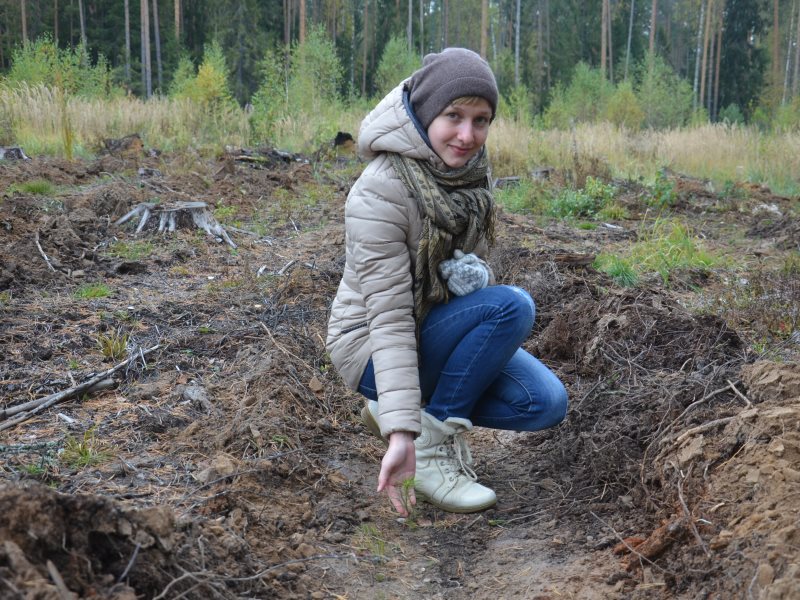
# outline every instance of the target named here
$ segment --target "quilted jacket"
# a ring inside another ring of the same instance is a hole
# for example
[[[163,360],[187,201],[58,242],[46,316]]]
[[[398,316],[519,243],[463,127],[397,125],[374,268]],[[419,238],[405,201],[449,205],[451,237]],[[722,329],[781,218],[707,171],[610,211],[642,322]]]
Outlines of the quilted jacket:
[[[404,82],[387,95],[369,114],[362,123],[358,139],[358,154],[370,162],[349,193],[345,209],[345,233],[346,261],[342,278],[331,308],[326,345],[334,365],[348,386],[356,391],[369,359],[373,359],[378,396],[381,433],[386,436],[395,431],[419,432],[421,399],[413,309],[413,276],[423,221],[416,201],[398,178],[385,152],[395,152],[414,159],[430,161],[436,168],[445,169],[443,162],[426,143],[406,110],[403,101]],[[475,251],[479,256],[486,252],[484,244]]]

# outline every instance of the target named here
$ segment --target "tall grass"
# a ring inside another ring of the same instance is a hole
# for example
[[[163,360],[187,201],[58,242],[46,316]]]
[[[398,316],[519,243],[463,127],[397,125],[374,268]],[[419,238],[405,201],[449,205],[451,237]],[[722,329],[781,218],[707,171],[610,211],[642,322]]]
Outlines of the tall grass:
[[[502,117],[493,122],[488,142],[495,176],[526,175],[532,167],[544,165],[574,170],[576,158],[604,166],[612,174],[619,177],[652,181],[659,168],[666,167],[688,175],[709,179],[721,190],[729,181],[747,181],[767,184],[779,193],[800,194],[800,131],[765,133],[753,127],[713,124],[690,128],[633,132],[607,123],[580,123],[572,130],[539,130]],[[57,94],[45,85],[29,86],[23,84],[14,89],[0,85],[0,121],[11,128],[13,143],[23,146],[29,154],[64,155],[64,113],[69,120],[69,130],[73,131],[76,155],[88,155],[99,147],[102,139],[140,133],[147,145],[167,151],[191,148],[217,150],[226,145],[244,146],[268,143],[290,151],[310,151],[340,130],[356,135],[361,121],[371,107],[358,100],[348,107],[334,103],[313,114],[284,115],[277,120],[272,140],[254,140],[247,112],[236,105],[210,112],[189,99],[154,98],[147,101],[130,97],[105,100],[93,100],[70,96],[65,107],[60,107]]]

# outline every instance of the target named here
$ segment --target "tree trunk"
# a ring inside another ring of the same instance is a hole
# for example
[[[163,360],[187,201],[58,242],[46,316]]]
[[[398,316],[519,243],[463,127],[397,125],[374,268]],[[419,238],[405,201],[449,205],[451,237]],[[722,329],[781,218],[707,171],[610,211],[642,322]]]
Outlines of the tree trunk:
[[[712,106],[713,108],[713,84],[715,59],[716,15],[717,3],[714,4],[715,11],[709,13],[709,25],[710,33],[708,59],[708,70],[707,87],[708,91],[707,96],[706,103],[709,119],[713,121]]]
[[[482,0],[481,5],[481,19],[480,42],[480,56],[485,59],[487,58],[488,42],[488,31],[489,9],[489,4],[488,0]]]
[[[627,39],[627,44],[625,62],[624,80],[627,81],[628,77],[629,66],[631,50],[632,33],[634,20],[634,14],[635,0],[631,0],[631,7],[629,19],[629,27]]]
[[[142,66],[145,96],[148,100],[152,95],[152,77],[151,54],[149,31],[150,26],[149,21],[149,13],[147,0],[140,0],[141,20],[142,58]]]
[[[80,38],[82,46],[86,49],[87,45],[86,28],[84,11],[83,0],[78,0],[79,13],[80,31]]]
[[[449,24],[449,0],[444,0],[443,9],[443,47],[446,48],[449,46],[448,36]]]
[[[702,107],[705,103],[705,94],[706,76],[708,69],[708,60],[710,29],[710,23],[712,19],[714,3],[714,0],[709,0],[707,11],[708,13],[705,23],[704,32],[703,48],[701,64],[701,77],[700,84],[699,101],[698,105]]]
[[[409,52],[413,50],[413,0],[408,0],[408,5],[407,30],[407,45]]]
[[[174,33],[176,42],[180,43],[181,35],[182,9],[182,5],[181,0],[174,0]]]
[[[424,57],[425,53],[424,32],[424,0],[419,0],[419,27],[420,49],[420,56]]]
[[[602,0],[601,27],[600,35],[601,39],[600,64],[600,68],[603,78],[606,78],[606,72],[607,40],[608,38],[606,29],[608,20],[607,15],[608,5],[607,0]]]
[[[58,24],[59,26],[58,20],[59,22],[58,0],[54,0],[53,16],[54,32],[54,43],[56,47],[58,47],[59,35],[59,29]]]
[[[783,86],[782,105],[786,104],[788,98],[789,84],[791,53],[793,42],[794,24],[795,10],[797,2],[795,1],[792,6],[790,26],[787,37],[787,51],[786,55],[784,79]]]
[[[713,118],[716,122],[718,115],[720,70],[722,47],[722,42],[724,19],[724,14],[726,1],[722,0],[720,4],[717,25],[717,46],[715,66],[714,87]]]
[[[284,17],[283,21],[284,27],[284,46],[288,49],[290,42],[290,4],[291,0],[283,0],[283,7]]]
[[[772,33],[773,37],[772,44],[772,64],[773,80],[776,87],[780,80],[780,32],[779,9],[779,0],[773,0],[773,29]]]
[[[613,82],[614,80],[613,65],[613,46],[612,23],[610,0],[604,0],[607,4],[606,15],[607,16],[606,31],[607,35],[608,65],[609,80]]]
[[[28,40],[27,24],[26,5],[27,0],[20,0],[20,6],[21,28],[21,32],[23,44],[27,44]]]
[[[159,23],[158,10],[158,0],[152,0],[153,20],[153,28],[156,53],[157,79],[159,93],[163,92],[162,60],[161,55],[161,44]]]
[[[306,31],[306,4],[305,0],[299,0],[299,41],[302,45],[305,41]]]
[[[543,89],[544,61],[544,52],[543,45],[544,41],[543,30],[543,4],[542,0],[539,0],[537,12],[537,75],[536,86],[537,96],[539,107],[542,103]]]
[[[695,57],[695,66],[693,86],[693,110],[697,110],[699,98],[698,94],[699,90],[699,82],[701,63],[701,54],[702,36],[704,21],[705,5],[705,1],[703,0],[701,2],[697,33]]]
[[[652,0],[651,11],[651,16],[649,38],[649,52],[652,56],[655,50],[655,42],[656,34],[657,18],[658,4],[657,0]]]
[[[126,84],[130,85],[131,63],[131,49],[130,26],[130,11],[129,0],[124,0],[124,4],[125,40],[125,67],[124,71]]]
[[[519,71],[520,61],[520,37],[521,13],[520,0],[516,0],[515,29],[515,86],[520,86],[520,75]]]
[[[368,47],[368,37],[369,15],[369,0],[365,0],[364,11],[363,43],[363,53],[362,58],[363,62],[362,67],[361,95],[364,96],[366,93],[366,79],[367,69]]]
[[[799,78],[800,72],[800,9],[799,7],[797,17],[797,28],[795,38],[796,43],[795,48],[795,56],[792,86],[792,93],[793,97],[797,95],[800,84]]]

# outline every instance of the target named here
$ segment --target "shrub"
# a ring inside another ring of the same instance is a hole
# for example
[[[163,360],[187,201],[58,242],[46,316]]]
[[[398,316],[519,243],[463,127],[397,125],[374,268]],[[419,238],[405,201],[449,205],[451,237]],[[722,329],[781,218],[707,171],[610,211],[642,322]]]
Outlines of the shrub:
[[[260,85],[250,101],[253,108],[250,118],[252,133],[256,140],[262,142],[272,138],[275,131],[275,125],[280,116],[286,112],[287,105],[286,90],[286,80],[283,67],[283,61],[274,50],[268,48],[259,64]]]
[[[342,69],[333,44],[322,27],[312,27],[304,43],[295,45],[292,50],[288,95],[290,111],[296,114],[311,114],[318,113],[332,104],[338,104],[338,92],[342,77]]]
[[[651,206],[661,209],[665,209],[674,205],[677,199],[674,183],[665,175],[663,171],[659,171],[656,175],[655,180],[652,184],[648,186],[648,195],[646,198],[646,203]]]
[[[649,127],[658,129],[679,127],[687,123],[692,111],[692,91],[687,81],[681,79],[661,57],[651,54],[642,61],[637,68],[637,86],[636,93],[645,116],[644,123]]]
[[[89,98],[108,97],[122,95],[122,90],[112,86],[109,66],[104,56],[100,54],[95,65],[90,65],[88,57],[83,48],[59,49],[47,34],[32,42],[18,47],[12,53],[10,70],[5,80],[10,87],[15,88],[23,84],[33,86],[41,84],[61,89],[68,95],[76,95]]]
[[[545,112],[544,121],[549,127],[565,128],[571,120],[578,122],[593,122],[606,112],[608,102],[614,91],[613,84],[608,81],[599,69],[593,69],[586,64],[581,62],[576,67],[569,85],[566,89],[556,88],[550,105]]]
[[[197,103],[212,113],[218,113],[236,106],[228,84],[228,70],[222,49],[216,41],[204,48],[203,61],[197,71],[196,75],[191,76],[194,70],[188,58],[182,58],[179,64],[170,89],[172,96],[176,98],[187,98]]]
[[[382,97],[419,67],[421,63],[417,53],[410,50],[405,39],[394,35],[388,42],[384,48],[376,74],[375,80],[377,94]]]
[[[618,126],[625,127],[632,130],[638,130],[641,126],[644,120],[645,116],[644,112],[630,82],[623,81],[616,88],[608,100],[603,116],[608,121]]]
[[[741,110],[737,104],[732,103],[720,110],[718,117],[720,122],[728,124],[744,124],[745,118]]]

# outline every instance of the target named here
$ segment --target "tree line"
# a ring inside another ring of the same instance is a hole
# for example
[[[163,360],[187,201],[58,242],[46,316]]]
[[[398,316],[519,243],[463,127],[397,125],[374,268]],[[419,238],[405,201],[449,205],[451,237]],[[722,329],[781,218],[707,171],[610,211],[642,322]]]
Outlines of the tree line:
[[[227,66],[232,93],[241,106],[251,102],[261,84],[265,54],[288,63],[293,48],[304,43],[312,30],[324,32],[334,49],[342,72],[336,82],[343,97],[372,97],[383,90],[386,78],[398,74],[380,71],[388,50],[397,53],[397,43],[418,62],[423,55],[452,45],[475,49],[491,63],[504,97],[522,96],[532,113],[540,113],[571,83],[579,66],[592,68],[614,85],[630,81],[647,61],[657,58],[691,88],[691,106],[713,120],[732,115],[750,119],[759,112],[769,114],[798,100],[800,57],[800,0],[247,0],[0,0],[0,72],[8,73],[18,50],[46,35],[56,48],[80,48],[81,61],[108,66],[111,82],[141,97],[167,92],[183,60],[199,66],[208,47],[214,42],[221,50]]]

